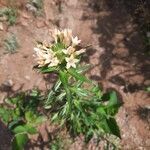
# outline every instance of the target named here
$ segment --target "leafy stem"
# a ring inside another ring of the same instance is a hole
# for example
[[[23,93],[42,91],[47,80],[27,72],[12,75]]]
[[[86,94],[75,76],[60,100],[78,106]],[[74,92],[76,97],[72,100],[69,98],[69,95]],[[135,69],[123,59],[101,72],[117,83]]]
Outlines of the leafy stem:
[[[69,115],[72,109],[72,104],[71,97],[71,93],[69,88],[68,77],[67,72],[63,71],[60,71],[59,74],[60,80],[62,83],[64,87],[66,94],[66,98],[68,102],[69,106]]]

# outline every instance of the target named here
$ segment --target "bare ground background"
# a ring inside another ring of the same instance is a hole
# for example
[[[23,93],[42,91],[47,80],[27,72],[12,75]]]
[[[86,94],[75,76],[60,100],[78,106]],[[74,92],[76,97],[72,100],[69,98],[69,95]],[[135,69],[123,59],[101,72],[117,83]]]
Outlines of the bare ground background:
[[[92,79],[99,83],[104,90],[108,90],[113,89],[117,91],[120,101],[124,102],[118,113],[117,119],[121,132],[122,138],[121,143],[122,149],[138,149],[146,150],[150,149],[150,100],[149,93],[145,91],[145,88],[150,85],[150,66],[149,55],[145,52],[145,48],[138,23],[136,21],[132,12],[134,8],[130,4],[122,0],[73,0],[43,0],[43,15],[36,17],[32,14],[34,13],[32,9],[27,7],[27,0],[23,0],[10,3],[4,0],[0,0],[0,7],[12,5],[18,10],[17,24],[13,26],[9,26],[5,23],[3,23],[3,29],[0,30],[0,102],[2,103],[4,98],[12,95],[20,91],[25,91],[37,87],[41,90],[44,91],[52,85],[53,79],[51,76],[43,76],[32,69],[36,62],[35,61],[33,55],[33,49],[35,45],[35,41],[51,41],[49,30],[54,29],[55,27],[63,29],[64,28],[72,28],[74,35],[78,35],[81,40],[83,45],[93,45],[87,49],[86,55],[83,57],[83,61],[92,64],[93,68],[86,74]],[[5,54],[4,40],[12,33],[15,34],[19,44],[19,47],[16,54]],[[10,135],[5,126],[0,122],[0,149],[5,150],[9,149]],[[68,149],[88,149],[90,150],[101,149],[100,143],[97,147],[92,141],[87,145],[85,146],[82,139],[78,138],[73,144],[68,144]],[[48,134],[45,129],[47,125],[43,125],[41,128],[41,136],[42,140],[41,144],[33,146],[34,149],[46,149],[47,142],[43,142],[48,139]],[[49,133],[51,134],[55,133],[55,127],[51,126]],[[65,136],[66,139],[70,137]]]

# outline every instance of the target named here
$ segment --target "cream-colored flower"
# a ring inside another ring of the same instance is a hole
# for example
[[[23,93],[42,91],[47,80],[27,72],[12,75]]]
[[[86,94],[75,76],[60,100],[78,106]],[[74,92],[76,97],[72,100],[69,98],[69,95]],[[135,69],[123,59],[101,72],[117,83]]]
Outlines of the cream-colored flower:
[[[68,29],[64,29],[63,31],[62,29],[63,39],[62,37],[61,42],[65,44],[67,46],[69,46],[71,43],[72,34],[72,30]]]
[[[85,53],[86,49],[81,49],[77,51],[76,50],[75,55],[79,55],[83,53]]]
[[[72,30],[68,29],[63,29],[65,30],[60,31],[56,29],[54,29],[53,33],[52,31],[52,36],[53,36],[56,43],[57,43],[59,38],[60,42],[64,43],[66,46],[69,46],[71,42],[72,34]]]
[[[40,58],[44,58],[43,55],[46,54],[46,53],[39,48],[34,48],[34,50],[36,53],[36,55]]]
[[[71,46],[70,46],[66,49],[64,49],[62,50],[64,54],[66,54],[70,55],[74,53],[75,52],[75,48],[74,48]]]
[[[66,57],[65,59],[67,63],[66,68],[69,69],[71,67],[76,68],[76,64],[79,60],[73,57],[75,56],[71,55],[70,57]]]
[[[38,48],[39,46],[38,47],[34,48],[35,53],[36,51],[37,59],[36,57],[37,61],[38,65],[39,63],[39,67],[41,67],[47,64],[49,64],[55,55],[55,53],[51,50],[46,48],[46,49],[45,50],[41,49],[41,48],[45,48],[45,47]]]
[[[50,64],[49,63],[48,67],[52,67],[57,66],[60,62],[57,57],[53,57]]]
[[[43,60],[39,60],[41,59],[37,60],[38,66],[41,67],[45,66],[45,61]]]
[[[58,37],[59,37],[61,33],[58,29],[54,29],[54,32],[53,30],[52,35],[56,43],[57,43]]]
[[[34,50],[37,54],[38,51],[41,51],[41,49],[37,47],[35,47]]]
[[[52,50],[48,50],[47,52],[48,53],[43,56],[45,59],[45,64],[49,64],[52,60],[54,58],[55,54]]]
[[[63,32],[65,38],[66,37],[71,38],[72,36],[72,30],[70,29],[65,29],[61,32]]]
[[[45,53],[44,53],[38,48],[34,48],[35,52],[36,50],[37,59],[36,57],[37,61],[38,65],[39,63],[39,67],[41,67],[45,65],[45,56],[44,58]]]
[[[76,46],[82,41],[80,40],[79,40],[77,36],[74,38],[72,36],[72,46]]]
[[[62,41],[61,41],[65,46],[69,46],[71,42],[71,39],[67,37],[64,37]]]

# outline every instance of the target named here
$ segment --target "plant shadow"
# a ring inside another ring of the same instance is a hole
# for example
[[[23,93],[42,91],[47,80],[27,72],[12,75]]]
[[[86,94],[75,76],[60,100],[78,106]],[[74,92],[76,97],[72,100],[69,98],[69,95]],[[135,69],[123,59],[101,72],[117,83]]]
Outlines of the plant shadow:
[[[88,6],[91,12],[97,14],[93,18],[87,15],[88,14],[83,15],[82,20],[96,20],[96,26],[91,28],[93,33],[99,35],[99,47],[104,47],[105,50],[101,53],[99,53],[99,61],[98,66],[100,70],[100,76],[92,76],[91,78],[97,81],[103,82],[104,79],[111,83],[117,86],[124,86],[124,92],[128,92],[133,93],[140,90],[144,90],[150,83],[150,66],[149,55],[145,52],[145,48],[142,36],[140,25],[135,18],[135,14],[132,12],[135,12],[138,6],[138,2],[135,3],[131,2],[130,4],[124,0],[119,1],[113,0],[112,1],[106,0],[99,1],[93,0],[92,2],[88,0]],[[86,57],[86,61],[87,63],[90,59],[91,54],[87,52]],[[95,49],[92,50],[95,52]],[[90,60],[93,61],[95,60]]]
[[[10,149],[11,146],[11,142],[12,136],[10,132],[6,126],[3,122],[2,123],[0,119],[0,150],[3,150]]]

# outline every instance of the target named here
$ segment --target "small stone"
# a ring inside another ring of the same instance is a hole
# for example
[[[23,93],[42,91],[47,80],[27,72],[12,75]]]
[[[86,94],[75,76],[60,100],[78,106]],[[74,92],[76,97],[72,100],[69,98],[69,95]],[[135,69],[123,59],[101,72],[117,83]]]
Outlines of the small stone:
[[[4,80],[3,86],[10,87],[14,86],[13,85],[13,81],[10,79],[5,81]]]
[[[28,3],[26,5],[27,10],[33,12],[34,14],[37,10],[37,8],[32,5]]]
[[[7,19],[7,17],[5,16],[1,16],[0,19],[0,21],[6,21]]]
[[[25,79],[30,80],[30,76],[26,75],[25,78]]]
[[[30,16],[26,13],[28,12],[22,12],[22,17],[26,19],[30,19]]]
[[[37,28],[40,28],[45,27],[46,24],[45,23],[43,20],[37,20],[36,24]]]
[[[25,19],[21,18],[20,17],[20,21],[21,25],[26,26],[28,26],[28,23]]]
[[[4,29],[3,24],[4,23],[0,22],[0,30],[3,31]]]

